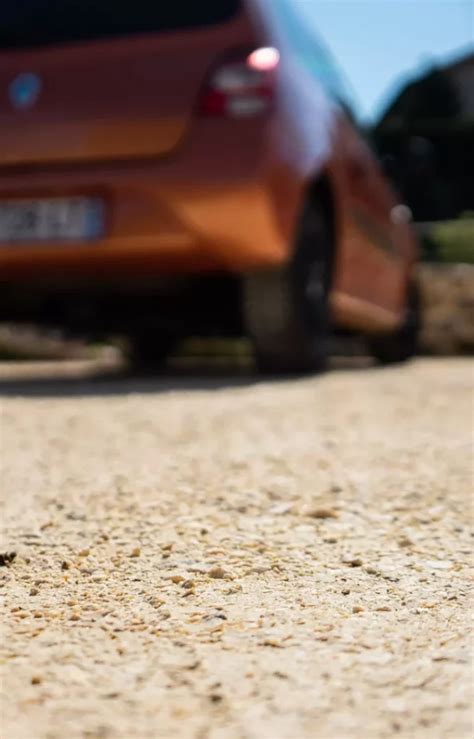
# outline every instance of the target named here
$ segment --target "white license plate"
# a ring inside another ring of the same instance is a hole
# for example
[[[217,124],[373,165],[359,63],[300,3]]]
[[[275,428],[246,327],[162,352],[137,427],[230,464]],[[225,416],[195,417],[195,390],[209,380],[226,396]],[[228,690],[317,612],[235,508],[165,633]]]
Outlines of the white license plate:
[[[0,201],[0,243],[41,242],[64,240],[91,240],[100,237],[104,230],[104,203],[98,198],[74,197],[68,198],[17,200]]]

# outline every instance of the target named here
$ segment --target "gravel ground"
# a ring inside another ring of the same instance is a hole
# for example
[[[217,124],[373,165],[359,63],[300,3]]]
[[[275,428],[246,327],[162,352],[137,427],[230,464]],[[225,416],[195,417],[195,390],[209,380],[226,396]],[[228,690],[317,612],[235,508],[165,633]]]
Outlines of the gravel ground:
[[[421,360],[399,368],[342,370],[300,381],[256,384],[241,378],[234,383],[204,382],[28,380],[13,369],[0,368],[1,416],[2,552],[16,551],[16,558],[0,557],[0,582],[4,608],[2,644],[2,736],[9,739],[356,739],[392,737],[462,739],[472,736],[469,572],[471,564],[472,409],[473,365],[469,360]]]
[[[459,353],[474,354],[474,264],[420,264],[418,268],[418,277],[422,301],[422,327],[420,342],[422,349],[433,354],[453,355]]]

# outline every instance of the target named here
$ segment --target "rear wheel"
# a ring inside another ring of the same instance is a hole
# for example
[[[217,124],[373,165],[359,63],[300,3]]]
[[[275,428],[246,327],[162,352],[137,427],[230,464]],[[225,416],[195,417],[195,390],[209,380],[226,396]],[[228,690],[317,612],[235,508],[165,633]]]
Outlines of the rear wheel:
[[[328,220],[321,202],[307,202],[302,215],[294,255],[290,263],[280,268],[252,274],[245,277],[243,284],[243,312],[247,332],[253,343],[257,367],[264,372],[285,373],[318,371],[325,367],[328,351],[329,329],[329,313],[328,300],[332,268],[332,240]]]
[[[416,354],[421,317],[420,296],[418,287],[414,282],[410,284],[405,319],[403,324],[396,332],[389,334],[370,337],[368,341],[370,351],[379,364],[388,364],[402,362],[408,360]]]

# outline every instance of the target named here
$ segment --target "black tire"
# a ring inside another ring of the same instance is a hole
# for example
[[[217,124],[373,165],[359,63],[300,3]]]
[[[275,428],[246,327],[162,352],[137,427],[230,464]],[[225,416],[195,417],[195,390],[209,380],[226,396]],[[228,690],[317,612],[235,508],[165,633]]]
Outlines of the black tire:
[[[130,337],[130,359],[134,368],[140,371],[147,372],[154,372],[162,370],[165,365],[167,360],[176,344],[176,337],[166,334],[156,334],[151,331],[149,332],[137,333]]]
[[[330,228],[322,203],[316,201],[307,203],[302,214],[293,258],[290,263],[279,268],[247,275],[243,282],[243,313],[247,333],[253,344],[257,366],[260,371],[277,374],[300,373],[319,371],[325,367],[328,351],[330,321],[328,299],[331,280],[333,247]]]
[[[378,363],[384,365],[403,362],[408,360],[416,354],[418,343],[418,338],[421,322],[421,310],[419,288],[413,281],[409,287],[405,320],[402,326],[394,333],[373,336],[368,339],[369,349],[371,353]]]

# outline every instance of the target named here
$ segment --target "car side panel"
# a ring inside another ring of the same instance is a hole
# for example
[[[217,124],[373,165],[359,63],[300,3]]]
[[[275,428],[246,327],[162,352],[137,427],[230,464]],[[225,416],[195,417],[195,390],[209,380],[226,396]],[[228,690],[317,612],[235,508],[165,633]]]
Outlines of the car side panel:
[[[404,259],[393,236],[390,218],[389,200],[384,202],[377,187],[385,187],[385,183],[376,181],[373,159],[365,144],[350,127],[342,110],[335,132],[334,154],[330,164],[330,171],[337,188],[339,205],[338,248],[332,301],[336,320],[345,324],[350,321],[356,328],[363,319],[365,329],[370,327],[365,323],[380,323],[380,328],[396,326],[400,322],[403,307],[405,276]],[[365,306],[372,306],[370,314],[366,321],[362,316]],[[375,324],[369,328],[377,328]]]
[[[320,176],[328,175],[334,192],[337,242],[333,293],[331,299],[335,321],[358,328],[387,330],[396,327],[402,319],[403,303],[407,277],[407,257],[410,249],[401,243],[405,241],[394,230],[390,215],[393,199],[367,146],[348,119],[342,107],[333,97],[330,84],[321,76],[317,58],[306,30],[293,25],[293,16],[285,12],[283,3],[268,4],[263,0],[256,0],[255,7],[261,13],[270,42],[281,50],[281,60],[279,72],[278,109],[271,132],[274,142],[271,150],[279,157],[281,163],[289,162],[293,180],[304,184],[299,193],[300,200]],[[297,225],[298,210],[293,209],[293,232]]]

